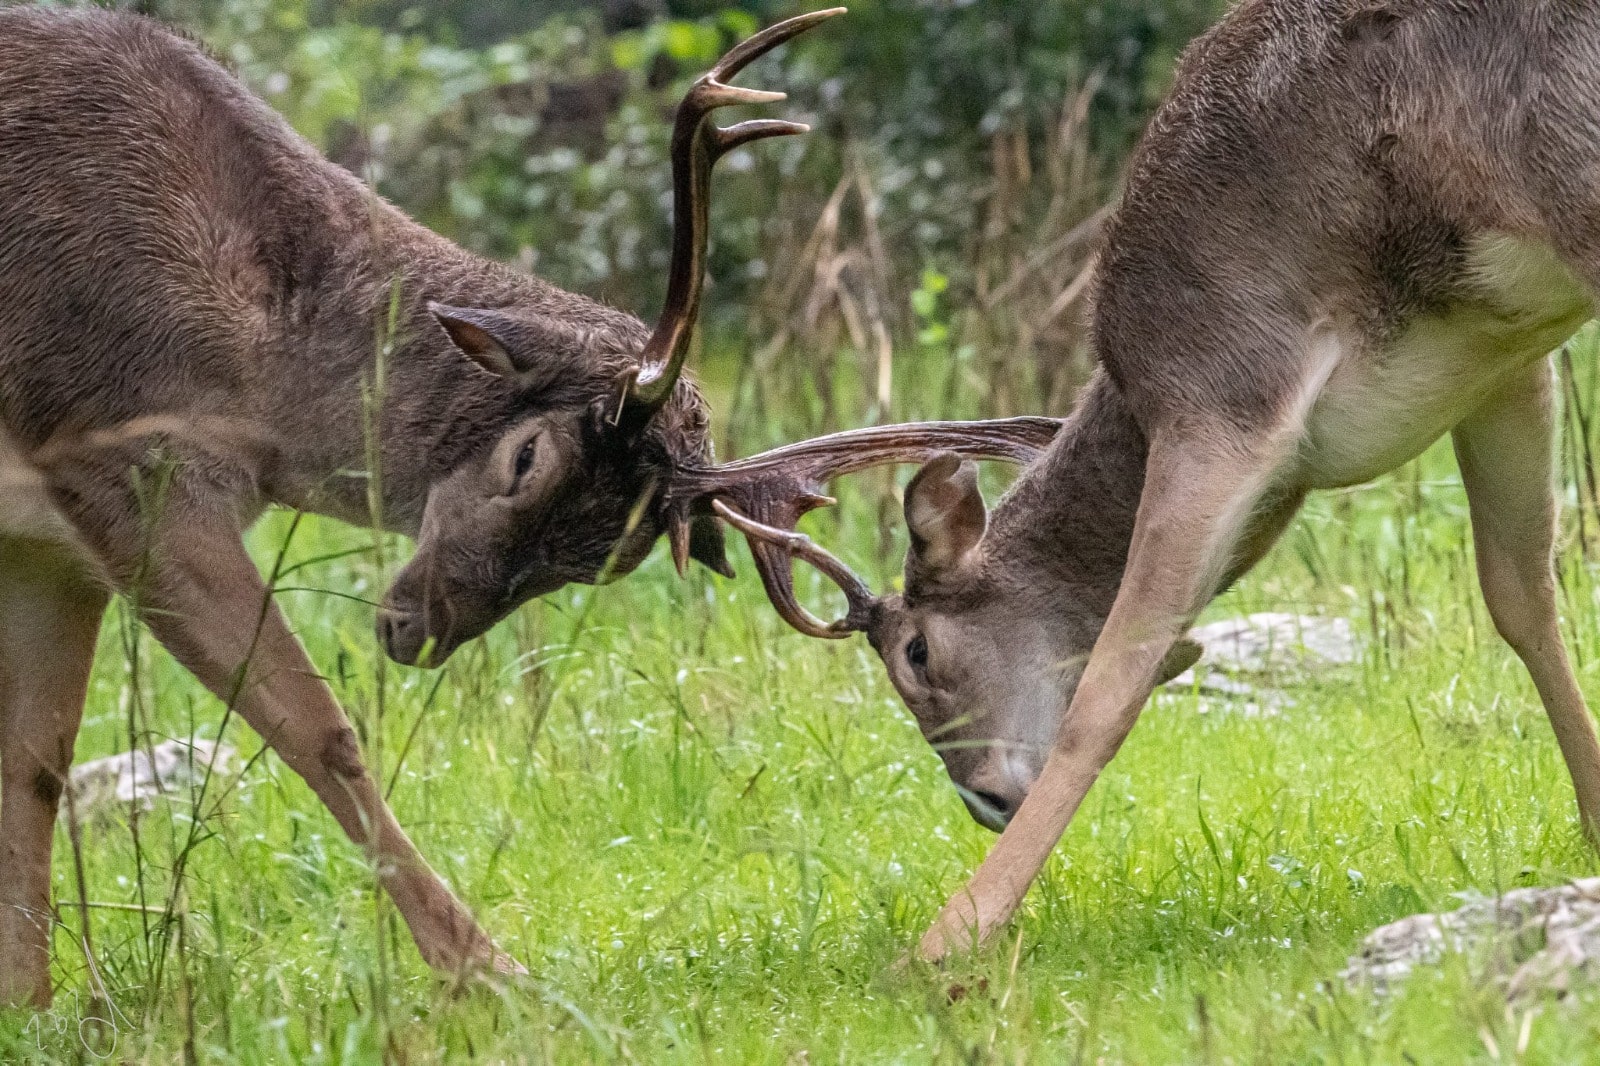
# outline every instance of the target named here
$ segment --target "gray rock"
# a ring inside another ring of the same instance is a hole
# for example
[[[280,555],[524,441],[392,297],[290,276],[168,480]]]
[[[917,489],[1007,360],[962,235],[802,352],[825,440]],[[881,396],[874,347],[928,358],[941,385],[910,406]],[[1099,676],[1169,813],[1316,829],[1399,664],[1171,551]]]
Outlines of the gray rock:
[[[1294,705],[1294,699],[1278,685],[1302,681],[1323,672],[1357,662],[1360,650],[1349,621],[1345,618],[1264,612],[1210,623],[1192,629],[1189,635],[1203,645],[1206,653],[1197,665],[1168,683],[1169,690],[1199,692],[1201,714],[1216,708],[1250,717],[1273,716]],[[1275,684],[1264,683],[1269,676]]]
[[[151,809],[157,798],[187,798],[209,771],[220,777],[233,774],[237,767],[237,754],[231,746],[204,740],[186,741],[172,739],[145,750],[126,752],[81,764],[71,770],[69,780],[74,812],[81,823],[121,811]],[[63,802],[60,816],[67,817],[68,805]]]
[[[1352,985],[1369,984],[1381,993],[1419,967],[1438,964],[1448,953],[1464,953],[1480,957],[1487,963],[1487,977],[1503,986],[1509,999],[1522,1000],[1545,993],[1564,994],[1580,982],[1600,977],[1600,878],[1590,878],[1554,888],[1517,889],[1497,898],[1475,898],[1453,912],[1412,916],[1382,927],[1365,938],[1359,952],[1351,958],[1343,976]]]
[[[1207,661],[1215,667],[1233,672],[1254,673],[1289,671],[1306,672],[1354,663],[1358,657],[1358,648],[1349,619],[1274,612],[1263,612],[1205,624],[1192,630],[1190,636],[1205,646]]]

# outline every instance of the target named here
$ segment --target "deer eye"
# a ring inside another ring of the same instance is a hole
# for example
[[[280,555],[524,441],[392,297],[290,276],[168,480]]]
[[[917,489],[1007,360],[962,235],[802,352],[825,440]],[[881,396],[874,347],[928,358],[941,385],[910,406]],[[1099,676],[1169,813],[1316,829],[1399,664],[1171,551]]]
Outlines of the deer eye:
[[[905,651],[906,659],[917,673],[919,677],[925,679],[928,662],[928,646],[924,636],[918,635],[907,644]]]
[[[514,464],[513,476],[514,488],[518,486],[532,468],[537,452],[537,437],[529,440],[522,446],[517,455]]]

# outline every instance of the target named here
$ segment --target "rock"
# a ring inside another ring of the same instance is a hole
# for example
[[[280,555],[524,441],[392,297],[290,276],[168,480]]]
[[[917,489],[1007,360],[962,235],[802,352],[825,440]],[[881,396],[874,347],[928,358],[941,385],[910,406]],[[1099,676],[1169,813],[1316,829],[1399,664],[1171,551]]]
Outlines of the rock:
[[[1188,634],[1206,648],[1201,661],[1167,685],[1173,691],[1198,691],[1202,697],[1200,711],[1206,714],[1214,705],[1250,717],[1273,716],[1296,702],[1283,689],[1262,683],[1264,675],[1293,683],[1331,669],[1357,662],[1359,648],[1348,619],[1273,612],[1263,612],[1201,625]]]
[[[1260,673],[1290,669],[1303,672],[1355,663],[1358,657],[1357,644],[1348,618],[1264,612],[1205,624],[1192,630],[1190,636],[1206,647],[1206,662],[1232,672]]]
[[[74,767],[70,772],[69,785],[77,818],[82,822],[132,808],[142,811],[151,809],[158,797],[189,797],[191,788],[205,779],[208,771],[218,776],[230,775],[236,771],[236,751],[228,745],[197,739],[191,744],[181,740],[168,740],[149,750],[138,750],[91,761]],[[67,817],[68,804],[62,803],[60,817]]]
[[[1380,993],[1421,966],[1436,964],[1449,952],[1483,955],[1487,962],[1489,978],[1503,985],[1509,999],[1522,1000],[1546,993],[1564,994],[1582,981],[1600,978],[1600,878],[1590,878],[1554,888],[1517,889],[1497,898],[1478,898],[1449,913],[1415,915],[1377,929],[1364,940],[1360,951],[1350,959],[1343,976],[1350,984],[1370,983]]]

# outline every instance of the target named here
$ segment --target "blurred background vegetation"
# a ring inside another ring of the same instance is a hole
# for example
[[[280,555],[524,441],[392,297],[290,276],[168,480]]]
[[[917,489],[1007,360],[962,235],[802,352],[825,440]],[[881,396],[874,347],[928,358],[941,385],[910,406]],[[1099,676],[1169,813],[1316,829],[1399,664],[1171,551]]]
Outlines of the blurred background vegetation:
[[[758,145],[724,162],[715,189],[712,279],[699,366],[714,382],[723,423],[790,435],[889,419],[1063,410],[1087,372],[1080,311],[1091,240],[1128,148],[1169,83],[1176,54],[1226,6],[1221,0],[854,0],[850,14],[757,65],[742,82],[791,93],[773,112],[812,123],[811,137]],[[334,159],[361,174],[419,220],[469,247],[649,317],[660,299],[669,244],[669,170],[665,158],[671,108],[688,81],[738,39],[775,20],[818,6],[785,0],[441,0],[139,0],[124,4],[189,29],[235,66],[248,83]]]
[[[1374,925],[1479,894],[1596,872],[1574,828],[1568,779],[1525,671],[1498,643],[1477,596],[1464,497],[1447,442],[1373,487],[1315,496],[1273,556],[1215,606],[1216,617],[1273,609],[1351,619],[1366,651],[1354,671],[1310,680],[1276,718],[1187,690],[1158,698],[1035,889],[1009,946],[934,983],[884,975],[987,849],[865,642],[804,641],[775,619],[736,546],[743,581],[679,580],[659,551],[620,592],[570,588],[530,605],[433,674],[384,666],[367,608],[394,553],[362,550],[363,532],[276,513],[252,534],[258,559],[287,561],[285,600],[425,853],[536,976],[531,994],[467,995],[428,976],[373,891],[374,875],[305,788],[269,759],[228,786],[57,844],[59,1011],[0,1026],[0,1061],[487,1061],[1402,1062],[1593,1061],[1600,1036],[1594,991],[1513,1013],[1472,961],[1385,998],[1329,980]],[[1131,144],[1171,80],[1175,57],[1225,0],[849,0],[851,13],[760,62],[741,81],[792,94],[769,112],[813,123],[811,137],[762,143],[725,161],[715,184],[713,282],[695,368],[710,388],[725,451],[741,452],[816,431],[901,418],[1065,411],[1088,372],[1082,302],[1093,240]],[[118,0],[199,36],[308,137],[426,224],[466,245],[651,318],[660,298],[669,242],[668,115],[687,82],[740,36],[811,5],[770,0]],[[102,642],[79,757],[191,735],[259,748],[118,610]],[[1565,628],[1586,690],[1599,687],[1600,333],[1593,326],[1562,356]],[[808,519],[879,587],[891,587],[904,543],[888,470],[844,486],[845,507]],[[91,993],[103,979],[115,1003],[109,1046],[84,1041],[105,1026]],[[801,592],[816,606],[824,580],[801,567]]]

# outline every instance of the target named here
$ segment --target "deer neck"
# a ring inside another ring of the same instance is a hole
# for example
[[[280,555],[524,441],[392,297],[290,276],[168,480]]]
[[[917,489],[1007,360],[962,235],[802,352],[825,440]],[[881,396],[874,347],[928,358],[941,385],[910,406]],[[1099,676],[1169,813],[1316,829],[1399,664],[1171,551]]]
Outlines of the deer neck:
[[[1114,601],[1127,559],[1144,478],[1147,455],[1147,440],[1116,384],[1102,371],[1095,374],[1050,450],[1027,469],[993,511],[988,541],[991,564],[1005,569],[1055,602],[1069,602],[1104,619]]]

